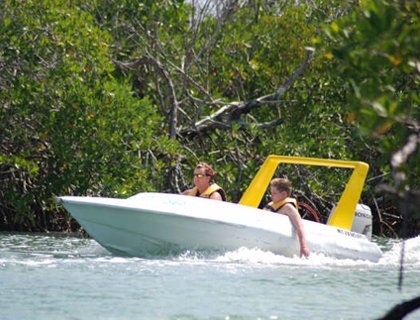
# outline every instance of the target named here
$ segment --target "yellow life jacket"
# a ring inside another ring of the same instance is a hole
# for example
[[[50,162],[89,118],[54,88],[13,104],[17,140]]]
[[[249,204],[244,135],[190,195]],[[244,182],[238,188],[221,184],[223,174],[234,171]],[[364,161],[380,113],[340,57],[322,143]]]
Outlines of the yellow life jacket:
[[[284,199],[283,200],[276,203],[272,202],[268,203],[264,208],[264,210],[268,210],[274,212],[278,212],[282,206],[283,207],[285,204],[289,203],[293,205],[297,208],[298,208],[296,199],[288,197]]]
[[[184,194],[186,195],[193,196],[197,196],[205,198],[210,198],[211,195],[215,192],[219,192],[221,196],[223,201],[226,201],[226,196],[224,190],[220,186],[215,183],[214,183],[210,185],[203,193],[199,194],[197,187],[195,187],[191,189],[186,190]]]

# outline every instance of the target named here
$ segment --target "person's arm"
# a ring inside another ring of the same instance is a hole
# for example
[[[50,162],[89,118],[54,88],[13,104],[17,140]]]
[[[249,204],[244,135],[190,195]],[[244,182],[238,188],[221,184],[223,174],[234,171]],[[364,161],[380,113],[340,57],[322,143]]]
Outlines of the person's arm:
[[[280,209],[282,213],[287,214],[292,223],[295,228],[296,229],[300,244],[300,254],[306,257],[308,257],[310,253],[308,248],[306,244],[306,240],[305,236],[304,227],[302,221],[302,219],[297,209],[291,204],[286,204]]]
[[[214,200],[218,200],[222,201],[223,200],[221,195],[220,193],[216,191],[217,192],[213,192],[210,196],[209,198]]]

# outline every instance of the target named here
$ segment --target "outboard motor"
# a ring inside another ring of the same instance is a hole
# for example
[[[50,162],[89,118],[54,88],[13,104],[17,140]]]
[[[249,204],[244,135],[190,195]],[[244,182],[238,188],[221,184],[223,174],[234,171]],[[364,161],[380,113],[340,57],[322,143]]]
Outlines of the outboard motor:
[[[370,207],[366,205],[362,204],[357,204],[356,209],[355,215],[353,220],[352,227],[351,231],[363,234],[370,240],[371,240],[372,234],[372,213]]]
[[[372,215],[370,207],[366,205],[362,204],[357,204],[356,209],[355,215],[353,221],[351,231],[365,235],[369,240],[371,240],[372,234]],[[329,221],[331,216],[335,209],[335,205],[330,212],[329,218],[328,219],[328,223]]]

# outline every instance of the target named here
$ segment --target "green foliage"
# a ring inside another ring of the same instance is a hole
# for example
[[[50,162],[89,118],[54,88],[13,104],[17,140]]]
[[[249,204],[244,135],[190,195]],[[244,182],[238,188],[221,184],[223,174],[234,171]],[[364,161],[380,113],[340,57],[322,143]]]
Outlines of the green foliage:
[[[402,147],[406,142],[408,136],[415,130],[420,118],[419,96],[420,74],[420,4],[413,2],[408,2],[404,5],[399,1],[391,1],[375,0],[362,2],[361,6],[356,8],[351,15],[333,23],[326,28],[331,44],[326,51],[326,57],[334,60],[334,73],[342,78],[347,92],[347,106],[350,121],[354,121],[370,143],[379,147],[380,155],[378,168],[388,162],[392,154]],[[420,160],[420,153],[410,158],[405,169],[408,179],[406,183],[413,188],[418,186],[420,171],[418,164]]]
[[[111,35],[94,25],[92,16],[66,1],[15,2],[7,1],[3,6],[2,14],[5,18],[0,26],[1,88],[0,99],[1,103],[0,116],[1,147],[0,162],[3,183],[0,189],[2,201],[2,222],[10,228],[47,229],[59,227],[52,222],[53,214],[42,223],[34,216],[57,209],[53,196],[67,194],[99,194],[107,196],[129,196],[136,190],[153,190],[158,183],[162,167],[146,160],[143,155],[153,152],[164,154],[176,153],[176,146],[166,151],[167,138],[157,138],[162,117],[157,114],[152,102],[148,98],[139,99],[133,96],[132,89],[127,83],[117,81],[112,75],[114,69],[109,52]]]

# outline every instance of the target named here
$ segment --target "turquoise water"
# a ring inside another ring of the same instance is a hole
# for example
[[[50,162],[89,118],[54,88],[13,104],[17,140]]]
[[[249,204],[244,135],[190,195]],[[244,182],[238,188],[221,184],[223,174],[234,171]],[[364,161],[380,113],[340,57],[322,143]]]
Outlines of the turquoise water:
[[[381,240],[379,244],[385,253],[382,259],[377,263],[363,261],[341,260],[311,254],[310,259],[287,258],[258,250],[241,249],[220,255],[186,252],[180,255],[146,259],[113,256],[92,240],[60,235],[0,234],[0,319],[189,319],[377,319],[396,304],[420,295],[420,237],[406,241],[406,250],[402,291],[398,290],[398,278],[401,241]],[[420,319],[420,308],[404,319]]]

